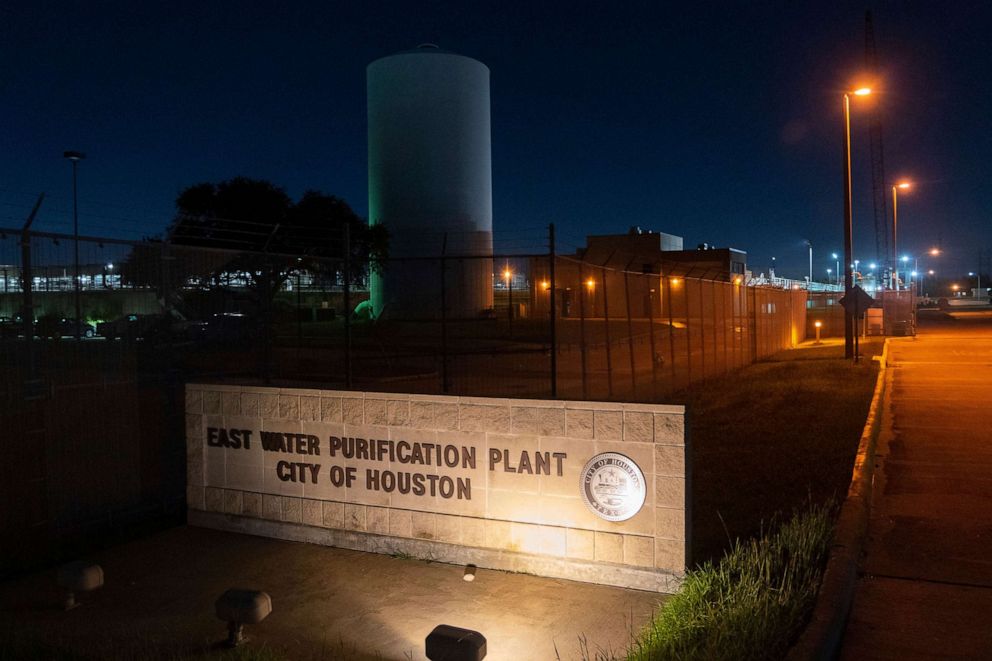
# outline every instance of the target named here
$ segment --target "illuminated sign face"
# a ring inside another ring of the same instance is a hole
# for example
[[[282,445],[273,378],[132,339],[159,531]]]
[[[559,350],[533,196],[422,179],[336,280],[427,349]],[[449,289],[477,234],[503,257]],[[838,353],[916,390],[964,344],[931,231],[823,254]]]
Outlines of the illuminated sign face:
[[[597,455],[588,461],[582,471],[580,485],[585,503],[599,518],[615,522],[627,520],[635,516],[644,504],[646,490],[644,476],[639,467],[629,458],[621,454],[612,452]]]

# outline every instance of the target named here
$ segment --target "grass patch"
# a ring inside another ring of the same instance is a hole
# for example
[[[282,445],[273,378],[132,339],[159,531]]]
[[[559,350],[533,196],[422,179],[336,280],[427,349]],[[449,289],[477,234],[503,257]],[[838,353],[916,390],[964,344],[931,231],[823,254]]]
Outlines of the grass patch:
[[[857,365],[843,358],[843,345],[809,345],[783,352],[731,374],[699,383],[668,400],[687,405],[693,460],[692,545],[694,564],[717,560],[734,545],[732,541],[761,535],[762,527],[782,513],[797,511],[809,503],[845,497],[860,437],[867,415],[878,369],[871,356],[881,351],[881,340],[862,342],[863,360]]]
[[[775,532],[742,542],[738,540],[718,564],[707,562],[687,574],[680,591],[662,606],[651,623],[634,643],[627,657],[629,661],[648,661],[668,659],[732,660],[782,658],[802,629],[814,605],[832,533],[832,505],[810,506],[795,514]]]

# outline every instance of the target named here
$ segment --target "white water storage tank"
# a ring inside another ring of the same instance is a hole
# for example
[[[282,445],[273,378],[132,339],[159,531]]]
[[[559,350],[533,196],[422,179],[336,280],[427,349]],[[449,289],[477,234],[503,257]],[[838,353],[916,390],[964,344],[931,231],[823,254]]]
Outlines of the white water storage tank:
[[[477,317],[492,306],[492,191],[489,69],[473,59],[426,45],[377,60],[367,66],[369,223],[382,223],[390,233],[390,260],[382,274],[371,279],[372,314],[389,318],[440,318],[442,270],[438,256],[478,256],[473,259],[447,259],[445,265],[446,305],[449,318]]]

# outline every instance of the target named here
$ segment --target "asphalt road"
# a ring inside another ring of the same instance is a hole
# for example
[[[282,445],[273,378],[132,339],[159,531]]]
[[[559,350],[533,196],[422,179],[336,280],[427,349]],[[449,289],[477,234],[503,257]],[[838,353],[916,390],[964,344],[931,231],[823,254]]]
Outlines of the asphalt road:
[[[842,659],[992,658],[992,430],[992,312],[954,312],[952,319],[923,325],[917,338],[893,341],[890,345],[891,380],[880,433],[868,542],[841,655]]]

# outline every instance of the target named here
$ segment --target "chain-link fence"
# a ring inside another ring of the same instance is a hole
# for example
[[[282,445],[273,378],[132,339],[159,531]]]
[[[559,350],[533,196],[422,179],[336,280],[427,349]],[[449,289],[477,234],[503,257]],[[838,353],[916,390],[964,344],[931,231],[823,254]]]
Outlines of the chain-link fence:
[[[112,369],[146,353],[184,375],[268,383],[470,395],[612,399],[646,402],[698,380],[722,374],[797,343],[806,336],[807,292],[748,284],[742,276],[683,263],[593,264],[573,256],[522,254],[388,260],[379,268],[401,285],[406,311],[401,317],[371,301],[368,269],[345,266],[343,260],[89,238],[79,239],[77,266],[72,236],[33,232],[26,242],[12,229],[0,237],[0,318],[4,340],[32,373],[90,379],[99,365]],[[480,294],[478,279],[461,277],[484,268],[493,277]],[[83,343],[66,355],[69,339]],[[476,307],[466,313],[466,299]]]

